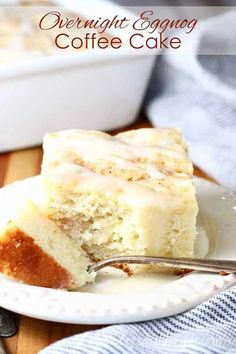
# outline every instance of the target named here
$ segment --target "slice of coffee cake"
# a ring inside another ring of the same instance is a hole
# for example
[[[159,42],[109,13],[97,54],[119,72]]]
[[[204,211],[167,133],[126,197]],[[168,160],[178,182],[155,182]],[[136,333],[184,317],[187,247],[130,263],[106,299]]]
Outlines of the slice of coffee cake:
[[[144,255],[178,257],[189,257],[193,256],[196,231],[196,217],[198,211],[192,179],[193,168],[188,156],[186,145],[183,141],[180,132],[174,129],[141,129],[125,132],[113,137],[108,134],[96,131],[71,130],[47,135],[44,140],[44,156],[42,168],[42,178],[47,197],[48,211],[50,218],[91,256],[95,259],[102,259],[119,255]]]
[[[76,289],[93,280],[95,274],[87,274],[87,266],[91,263],[87,257],[85,251],[82,250],[78,243],[70,239],[50,220],[41,211],[34,203],[28,202],[25,206],[14,219],[8,222],[4,228],[0,230],[0,271],[6,275],[20,281],[33,285],[53,288]]]

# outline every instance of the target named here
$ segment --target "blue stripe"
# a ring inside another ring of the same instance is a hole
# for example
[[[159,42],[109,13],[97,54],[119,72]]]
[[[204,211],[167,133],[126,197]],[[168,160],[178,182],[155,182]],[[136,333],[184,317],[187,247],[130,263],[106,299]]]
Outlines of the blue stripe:
[[[188,312],[167,318],[135,324],[129,324],[109,326],[102,329],[81,334],[62,340],[42,351],[41,354],[73,354],[77,353],[84,354],[90,353],[103,354],[224,354],[236,354],[236,287],[218,295]]]

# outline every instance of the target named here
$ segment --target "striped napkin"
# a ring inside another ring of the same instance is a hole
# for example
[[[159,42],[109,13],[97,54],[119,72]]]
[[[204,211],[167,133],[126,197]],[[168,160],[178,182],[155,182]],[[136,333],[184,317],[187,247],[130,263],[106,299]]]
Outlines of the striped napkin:
[[[193,309],[182,314],[163,319],[134,324],[114,325],[99,330],[88,332],[70,337],[60,341],[44,349],[40,354],[74,354],[78,353],[85,354],[170,354],[236,354],[236,287],[235,287],[215,296],[206,302]]]
[[[181,130],[190,148],[190,156],[194,164],[223,185],[236,192],[236,55],[223,55],[223,53],[236,53],[236,43],[234,34],[236,30],[236,10],[235,10],[204,22],[205,28],[195,41],[188,41],[192,55],[159,55],[150,87],[147,108],[147,114],[154,126],[165,127],[177,127]],[[206,46],[209,53],[222,53],[220,55],[199,55]]]
[[[175,61],[171,55],[167,58],[159,56],[158,64],[158,71],[155,78],[156,84],[162,92],[161,94],[150,102],[147,107],[147,112],[150,119],[154,126],[165,127],[176,127],[180,129],[188,143],[190,150],[190,156],[194,164],[223,185],[236,192],[236,56],[222,56],[200,56],[196,59],[202,68],[201,73],[202,77],[198,79],[190,76],[189,71],[195,72],[196,61],[191,61],[187,63],[193,67],[187,72],[185,70],[185,61],[182,59],[181,67],[175,68]],[[227,95],[228,90],[232,95]],[[160,77],[159,70],[162,72]]]

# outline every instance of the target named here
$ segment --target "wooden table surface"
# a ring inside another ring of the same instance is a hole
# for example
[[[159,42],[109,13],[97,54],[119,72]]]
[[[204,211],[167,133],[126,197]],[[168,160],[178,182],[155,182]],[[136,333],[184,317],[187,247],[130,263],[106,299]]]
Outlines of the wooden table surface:
[[[36,354],[40,350],[52,343],[62,338],[75,334],[94,329],[101,328],[101,326],[87,325],[73,325],[56,323],[33,319],[21,315],[17,316],[18,324],[18,332],[14,337],[3,340],[8,354]],[[36,175],[40,173],[40,167],[42,159],[42,150],[40,146],[35,148],[0,154],[0,187],[18,180],[28,177]],[[142,119],[129,127],[112,132],[115,133],[129,129],[133,129],[151,126],[146,120]],[[197,175],[209,179],[211,179],[202,172],[196,168],[194,173]]]

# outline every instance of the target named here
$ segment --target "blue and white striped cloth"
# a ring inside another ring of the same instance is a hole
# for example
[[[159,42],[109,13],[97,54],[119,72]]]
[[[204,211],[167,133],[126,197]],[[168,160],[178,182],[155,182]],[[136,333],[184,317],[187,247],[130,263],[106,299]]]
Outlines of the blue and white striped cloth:
[[[232,52],[236,52],[236,47],[235,37],[231,34],[236,32],[236,10],[205,22],[205,28],[195,42],[190,42],[192,55],[175,55],[159,56],[152,80],[148,96],[147,113],[151,121],[155,126],[168,127],[176,127],[180,129],[189,145],[191,158],[195,165],[199,167],[229,189],[236,191],[236,55],[198,55],[201,48],[206,46],[207,40],[208,51],[212,53],[227,53],[227,48],[231,48]],[[224,33],[224,40],[218,40],[218,33]],[[216,32],[216,28],[224,30]]]
[[[40,354],[74,354],[78,353],[85,354],[188,354],[236,354],[236,287],[235,287],[215,296],[206,302],[189,311],[182,314],[158,320],[134,324],[114,325],[101,329],[73,336],[60,341],[44,349]]]
[[[159,67],[162,72],[162,77],[156,76],[156,84],[163,88],[162,94],[151,101],[147,108],[148,115],[155,126],[166,127],[176,127],[181,130],[190,149],[190,156],[194,164],[211,176],[220,183],[233,191],[236,191],[236,68],[236,56],[214,56],[197,58],[202,66],[202,78],[198,80],[185,71],[185,63],[183,58],[181,66],[175,70],[173,57],[169,57],[166,61],[164,57],[159,57]],[[211,69],[217,71],[214,77],[207,75],[207,71]],[[193,73],[195,70],[194,63],[191,62]],[[218,85],[214,81],[217,75]],[[227,91],[232,94],[227,96]],[[224,83],[224,79],[228,84]]]

